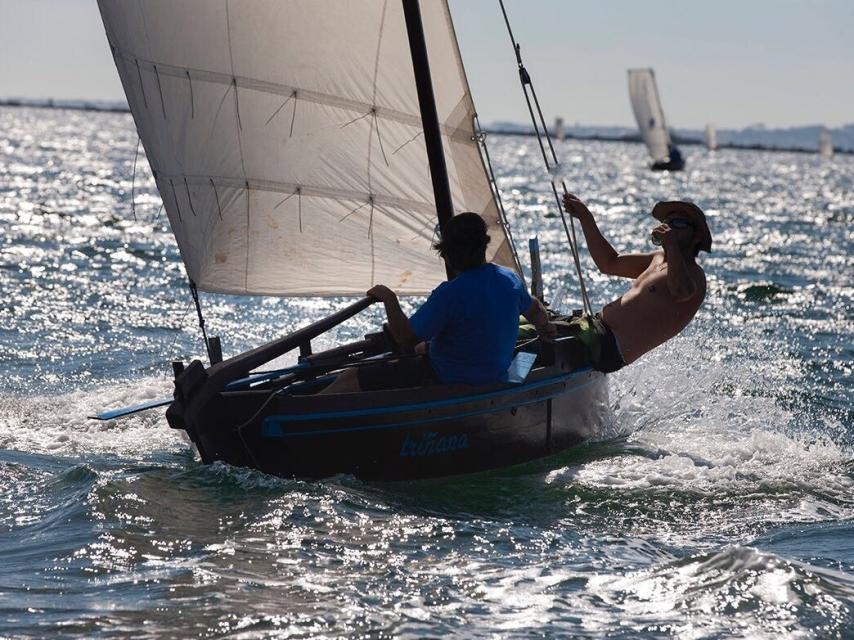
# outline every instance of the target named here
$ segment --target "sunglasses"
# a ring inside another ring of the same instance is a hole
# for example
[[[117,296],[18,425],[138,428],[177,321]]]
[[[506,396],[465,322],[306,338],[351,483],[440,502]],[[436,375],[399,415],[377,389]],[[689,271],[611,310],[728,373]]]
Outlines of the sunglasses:
[[[684,218],[671,218],[664,221],[669,227],[676,229],[693,229],[694,227],[693,223],[689,220]]]

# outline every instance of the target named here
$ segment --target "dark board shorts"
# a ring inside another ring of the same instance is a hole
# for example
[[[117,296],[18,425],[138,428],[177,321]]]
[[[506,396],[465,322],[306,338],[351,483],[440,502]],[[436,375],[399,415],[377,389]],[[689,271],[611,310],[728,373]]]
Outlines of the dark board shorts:
[[[601,320],[597,314],[596,318],[602,326],[598,329],[600,336],[600,351],[599,362],[594,364],[596,369],[606,373],[610,373],[618,370],[626,366],[619,344],[613,332],[604,321]]]
[[[358,376],[360,388],[365,391],[417,387],[440,383],[427,356],[411,356],[398,359],[363,365],[358,368]]]
[[[615,335],[598,314],[594,316],[581,316],[567,318],[555,321],[559,336],[574,336],[584,344],[589,364],[596,370],[607,373],[615,372],[625,366],[625,362]]]

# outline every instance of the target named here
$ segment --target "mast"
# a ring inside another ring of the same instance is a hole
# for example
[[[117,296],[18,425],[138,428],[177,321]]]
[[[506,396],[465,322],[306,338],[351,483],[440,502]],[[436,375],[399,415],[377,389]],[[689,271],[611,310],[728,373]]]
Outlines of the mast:
[[[439,226],[442,230],[454,214],[453,205],[434,94],[420,9],[418,0],[402,0],[403,8],[411,54],[421,117],[438,218]],[[446,262],[446,268],[449,279],[452,274]]]

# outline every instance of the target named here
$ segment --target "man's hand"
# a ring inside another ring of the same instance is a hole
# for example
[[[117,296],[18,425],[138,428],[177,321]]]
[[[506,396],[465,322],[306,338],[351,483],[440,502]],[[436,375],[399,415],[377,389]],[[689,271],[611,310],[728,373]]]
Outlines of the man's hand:
[[[390,289],[383,285],[376,285],[367,291],[367,295],[376,299],[384,304],[389,330],[395,342],[405,350],[411,349],[419,342],[419,338],[414,333],[407,317],[402,311],[396,294]]]
[[[581,219],[586,216],[592,216],[592,214],[584,203],[576,196],[574,194],[566,193],[563,197],[563,202],[564,210],[572,216],[580,220]]]
[[[661,245],[667,252],[678,251],[679,249],[677,233],[668,225],[666,223],[662,223],[653,229],[650,235],[661,240]]]
[[[366,295],[372,297],[385,304],[398,300],[395,293],[385,285],[376,285],[369,290],[368,290]]]
[[[537,299],[533,298],[530,306],[523,314],[530,323],[533,324],[539,336],[546,342],[551,342],[557,335],[557,328],[550,320],[546,309],[542,303]]]
[[[557,327],[553,322],[549,321],[543,325],[535,327],[540,338],[545,342],[553,342],[558,335]]]

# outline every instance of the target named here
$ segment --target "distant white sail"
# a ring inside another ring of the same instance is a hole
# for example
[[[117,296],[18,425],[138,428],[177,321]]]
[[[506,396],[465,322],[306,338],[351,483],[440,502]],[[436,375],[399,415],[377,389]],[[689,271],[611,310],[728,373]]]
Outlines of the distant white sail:
[[[566,136],[564,126],[564,121],[562,117],[556,117],[555,120],[553,134],[554,132],[554,137],[558,140],[564,140]]]
[[[402,5],[400,1],[278,0],[98,0],[116,65],[188,273],[201,290],[237,294],[292,295],[362,295],[371,285],[383,282],[403,294],[427,293],[444,278],[444,265],[430,248],[437,220]],[[510,249],[473,134],[474,111],[446,0],[420,3],[455,210],[480,212],[490,225],[489,259],[512,267]]]
[[[716,150],[718,146],[716,131],[715,125],[711,124],[707,124],[705,129],[706,145],[709,150]]]
[[[826,126],[821,128],[819,140],[819,152],[822,157],[829,158],[833,156],[834,152],[830,130]]]
[[[671,141],[665,120],[656,84],[654,73],[652,69],[632,69],[628,71],[629,90],[632,107],[641,135],[649,151],[650,155],[655,162],[666,162],[669,158],[669,149]]]

